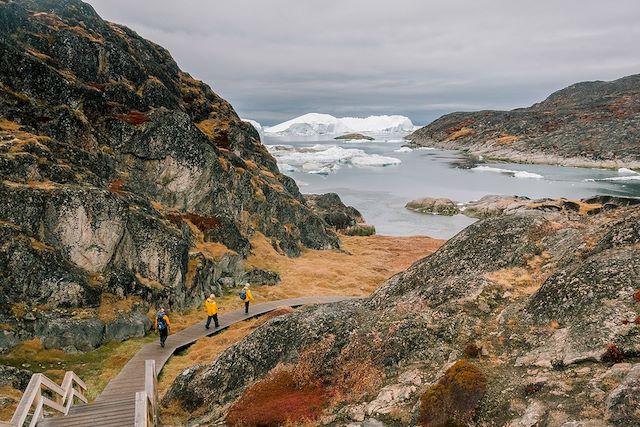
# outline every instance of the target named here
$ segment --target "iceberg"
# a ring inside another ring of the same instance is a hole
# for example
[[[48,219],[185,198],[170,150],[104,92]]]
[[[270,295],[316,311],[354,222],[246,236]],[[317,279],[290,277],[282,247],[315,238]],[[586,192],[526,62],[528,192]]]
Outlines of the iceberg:
[[[640,173],[631,169],[627,168],[619,168],[617,172],[621,175],[636,175]]]
[[[394,150],[394,152],[403,153],[408,152],[412,152],[413,150],[412,148],[408,147],[405,146],[398,149]]]
[[[301,136],[328,135],[350,133],[360,133],[364,132],[373,133],[406,133],[412,131],[414,127],[411,121],[408,117],[397,115],[393,115],[371,116],[364,118],[349,117],[337,118],[331,115],[316,113],[309,113],[273,126],[264,128],[264,132],[271,135],[290,136]]]
[[[282,172],[292,172],[301,171],[306,173],[315,174],[326,175],[335,171],[343,165],[358,167],[381,167],[401,164],[400,160],[392,157],[388,157],[375,154],[368,154],[364,150],[351,148],[343,148],[336,145],[330,145],[316,144],[318,145],[294,147],[289,145],[268,145],[266,146],[270,153],[275,157]]]
[[[479,171],[492,172],[506,174],[510,175],[516,178],[521,178],[540,179],[544,178],[543,176],[535,173],[498,168],[487,166],[477,166],[470,169],[473,171]]]

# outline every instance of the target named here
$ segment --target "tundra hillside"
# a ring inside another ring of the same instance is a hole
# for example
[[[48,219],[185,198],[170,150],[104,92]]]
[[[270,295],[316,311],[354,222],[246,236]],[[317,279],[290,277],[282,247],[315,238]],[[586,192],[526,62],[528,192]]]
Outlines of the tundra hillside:
[[[163,304],[174,310],[199,304],[205,296],[246,279],[242,261],[249,253],[251,236],[259,231],[278,252],[297,257],[303,248],[339,248],[339,240],[324,220],[310,209],[293,180],[281,174],[253,127],[241,121],[231,106],[207,86],[180,69],[167,51],[125,27],[102,20],[89,5],[77,0],[0,1],[0,217],[0,351],[10,349],[22,341],[38,337],[45,347],[72,351],[93,349],[106,341],[144,335],[150,326],[146,313],[150,305]],[[271,277],[251,270],[249,278]]]
[[[640,73],[609,82],[599,81],[578,83],[553,93],[547,99],[528,108],[521,108],[509,111],[458,112],[446,115],[406,137],[415,145],[449,149],[458,149],[495,159],[529,163],[545,163],[572,166],[622,168],[640,168]]]
[[[513,213],[477,222],[444,244],[438,251],[388,280],[368,298],[325,306],[310,307],[269,321],[243,340],[220,355],[214,363],[194,366],[179,374],[163,400],[167,408],[182,409],[193,424],[225,420],[232,425],[276,425],[312,419],[315,424],[337,426],[475,425],[488,426],[623,426],[640,425],[640,233],[640,210],[636,200],[605,197],[584,202],[532,203]]]

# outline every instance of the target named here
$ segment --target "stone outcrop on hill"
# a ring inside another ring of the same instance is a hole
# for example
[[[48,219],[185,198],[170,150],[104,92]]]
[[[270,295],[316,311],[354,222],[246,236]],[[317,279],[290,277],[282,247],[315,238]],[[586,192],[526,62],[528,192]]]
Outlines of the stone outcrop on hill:
[[[640,147],[637,142],[640,137],[640,73],[608,82],[599,81],[578,83],[553,93],[545,100],[530,107],[506,111],[458,112],[446,115],[406,137],[415,145],[464,150],[486,157],[528,163],[554,163],[573,166],[624,167],[640,167]]]
[[[595,199],[577,209],[546,210],[535,206],[475,223],[447,242],[440,250],[387,281],[368,298],[321,306],[312,306],[272,320],[223,353],[211,365],[198,365],[182,372],[164,398],[164,404],[178,405],[194,415],[193,422],[210,422],[223,418],[233,402],[257,381],[267,382],[276,377],[271,371],[290,371],[297,384],[322,384],[333,397],[324,402],[324,412],[315,420],[322,425],[443,425],[502,425],[519,426],[634,425],[640,423],[637,407],[638,369],[640,365],[640,209],[624,199],[613,201],[610,208],[586,215],[599,202]],[[261,388],[273,391],[262,398],[272,399],[279,382]]]
[[[76,350],[90,349],[104,341],[142,335],[150,328],[146,315],[148,306],[163,303],[171,310],[199,303],[204,296],[243,279],[242,258],[249,253],[251,235],[256,230],[269,237],[277,250],[295,257],[305,247],[320,249],[338,247],[338,239],[325,222],[308,207],[293,180],[279,173],[276,163],[261,142],[255,128],[240,119],[231,106],[206,85],[180,70],[167,51],[125,27],[102,20],[89,5],[77,0],[9,0],[0,4],[0,245],[0,350],[10,348],[20,341],[39,336],[47,346]]]

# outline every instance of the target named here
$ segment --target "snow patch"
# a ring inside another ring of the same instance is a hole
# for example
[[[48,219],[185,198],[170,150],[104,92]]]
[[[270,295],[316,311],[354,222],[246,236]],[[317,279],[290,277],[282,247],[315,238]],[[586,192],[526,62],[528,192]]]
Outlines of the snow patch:
[[[477,171],[490,172],[506,174],[510,175],[517,178],[540,179],[544,178],[543,176],[538,174],[524,171],[520,171],[484,166],[476,166],[470,170]]]
[[[358,132],[381,133],[395,133],[408,132],[412,131],[414,127],[410,119],[404,116],[394,115],[370,116],[366,118],[347,117],[339,118],[327,114],[313,113],[309,113],[270,127],[264,128],[264,132],[273,135],[307,136],[318,135],[338,134]]]

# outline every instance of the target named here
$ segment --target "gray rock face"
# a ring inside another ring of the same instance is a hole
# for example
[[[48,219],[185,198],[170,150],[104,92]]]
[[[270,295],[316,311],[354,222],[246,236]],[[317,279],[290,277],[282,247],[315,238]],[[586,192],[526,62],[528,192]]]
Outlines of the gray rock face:
[[[344,205],[336,193],[328,193],[317,195],[309,194],[303,195],[311,209],[321,216],[328,225],[338,230],[343,230],[364,222],[364,219],[359,211],[353,207]]]
[[[96,311],[107,294],[122,298],[139,298],[145,308],[161,303],[172,310],[197,305],[211,292],[219,294],[240,283],[243,272],[242,258],[249,253],[251,237],[257,230],[270,238],[277,250],[294,257],[305,247],[319,249],[339,247],[338,238],[325,221],[308,207],[293,180],[281,174],[253,127],[239,119],[233,108],[206,85],[180,70],[167,51],[127,28],[103,21],[90,6],[77,0],[25,0],[0,3],[0,200],[0,323],[11,325],[11,331],[0,331],[0,349],[5,350],[24,339],[41,338],[46,346],[85,350],[111,339],[119,340],[142,334],[148,327],[135,311],[108,325],[98,319],[78,319],[74,313],[78,308]]]
[[[451,216],[458,214],[460,211],[456,204],[452,200],[441,198],[423,198],[409,201],[404,207],[410,210],[421,213]]]
[[[447,114],[405,138],[417,145],[466,150],[488,157],[528,163],[555,163],[577,166],[627,167],[634,168],[640,167],[640,152],[636,143],[640,130],[640,73],[609,82],[598,81],[578,83],[556,92],[543,101],[528,108],[521,108],[510,111],[487,111]]]
[[[614,425],[625,426],[640,425],[640,364],[636,364],[623,381],[623,382],[608,395],[606,401],[608,421]]]
[[[213,364],[192,367],[180,374],[164,398],[164,404],[178,404],[188,411],[204,411],[193,422],[212,422],[224,416],[226,408],[248,387],[278,365],[295,366],[308,348],[328,348],[314,368],[328,387],[339,387],[344,377],[334,374],[345,366],[370,366],[383,379],[375,392],[326,410],[332,425],[344,425],[374,418],[388,425],[406,425],[406,418],[416,419],[421,394],[440,379],[444,371],[461,358],[470,358],[487,379],[487,389],[473,420],[479,425],[560,425],[573,422],[577,425],[604,425],[608,418],[615,425],[622,425],[634,415],[635,379],[627,369],[612,373],[611,345],[615,346],[617,361],[640,354],[640,328],[633,321],[640,313],[634,294],[640,288],[637,244],[640,236],[632,225],[640,222],[640,210],[633,207],[621,207],[590,215],[564,209],[557,211],[528,209],[476,222],[445,244],[440,250],[390,279],[368,298],[331,305],[310,307],[266,323],[241,342],[222,353]],[[469,350],[471,343],[477,351]]]
[[[9,386],[17,390],[25,390],[31,378],[32,374],[30,371],[13,367],[12,366],[0,365],[0,387],[5,386]]]

